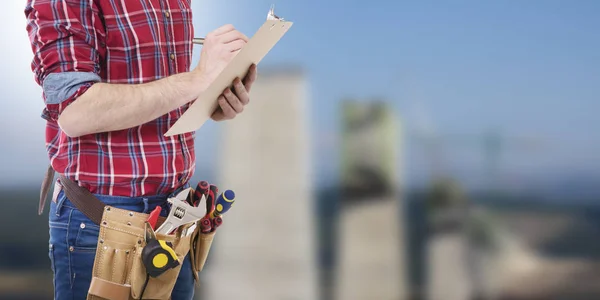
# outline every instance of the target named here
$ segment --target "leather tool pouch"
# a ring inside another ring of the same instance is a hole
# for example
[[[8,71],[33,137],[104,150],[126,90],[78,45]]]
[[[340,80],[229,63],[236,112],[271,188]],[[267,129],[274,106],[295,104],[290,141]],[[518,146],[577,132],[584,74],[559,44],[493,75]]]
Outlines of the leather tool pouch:
[[[146,244],[145,237],[145,222],[150,215],[121,209],[105,205],[88,191],[67,178],[60,176],[61,184],[66,195],[77,208],[91,220],[100,226],[99,235],[91,282],[87,298],[88,300],[97,299],[124,300],[139,299],[146,279],[146,271],[141,256],[142,250]],[[158,239],[171,242],[180,262],[179,266],[169,270],[155,278],[150,277],[143,295],[143,299],[169,299],[176,282],[184,260],[189,253],[191,259],[193,272],[197,283],[199,273],[203,268],[212,244],[215,232],[201,234],[198,220],[194,232],[187,234],[192,224],[179,227],[176,232],[170,235],[155,234]],[[54,171],[50,165],[41,188],[39,213],[42,213],[47,193],[54,176]],[[165,221],[165,217],[159,217],[157,228]]]
[[[216,232],[205,233],[201,233],[199,224],[197,224],[196,228],[190,239],[190,256],[195,278],[197,283],[199,280],[198,273],[202,271],[206,261],[211,248],[213,239]]]
[[[146,279],[146,271],[141,258],[142,250],[146,244],[144,227],[149,215],[106,206],[101,223],[97,250],[93,270],[92,281],[87,299],[110,299],[118,300],[139,299]],[[157,239],[173,243],[173,248],[179,259],[181,265],[169,270],[155,278],[150,277],[146,288],[143,294],[144,299],[169,299],[185,258],[190,249],[191,235],[186,236],[182,234],[190,225],[179,227],[174,234],[168,235],[157,234]],[[160,225],[165,218],[160,218],[158,225]]]
[[[96,253],[93,267],[92,280],[88,291],[87,300],[98,299],[122,300],[139,299],[146,280],[147,273],[141,257],[142,250],[146,244],[145,237],[145,223],[150,215],[107,206],[88,191],[64,176],[60,176],[61,185],[64,192],[74,206],[100,227]],[[184,260],[190,251],[193,234],[187,234],[190,225],[179,226],[173,234],[167,235],[156,234],[157,239],[171,243],[180,263],[177,267],[169,270],[155,278],[150,277],[143,294],[143,299],[169,299],[176,282]],[[40,197],[39,214],[43,211],[46,196],[55,173],[50,165],[43,182]],[[165,221],[165,217],[159,217],[157,228]]]

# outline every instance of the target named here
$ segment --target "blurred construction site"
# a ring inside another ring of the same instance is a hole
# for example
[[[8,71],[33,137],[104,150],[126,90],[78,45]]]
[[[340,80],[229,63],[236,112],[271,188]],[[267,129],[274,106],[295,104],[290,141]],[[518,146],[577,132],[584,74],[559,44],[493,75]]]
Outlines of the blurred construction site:
[[[541,195],[506,191],[498,179],[501,167],[496,152],[502,151],[501,136],[472,136],[480,140],[485,157],[480,176],[496,176],[474,190],[468,190],[448,170],[444,150],[452,146],[435,134],[410,127],[389,103],[380,99],[343,99],[337,114],[339,132],[315,137],[310,132],[310,89],[306,74],[300,67],[277,67],[263,69],[252,95],[260,101],[239,118],[219,127],[217,172],[211,180],[223,187],[234,189],[240,199],[225,220],[225,224],[217,235],[195,299],[405,299],[409,300],[544,299],[597,299],[600,295],[600,239],[600,207],[594,199],[564,199],[553,201]],[[4,270],[0,284],[1,299],[50,299],[52,284],[50,269],[43,252],[45,236],[33,231],[17,236],[4,230],[1,250],[0,263]],[[335,148],[339,178],[327,187],[314,183],[315,156],[323,146]],[[428,165],[429,180],[422,187],[408,188],[404,177],[410,150],[418,152]],[[4,195],[15,199],[35,198],[36,189],[7,191]],[[14,201],[25,211],[34,212],[35,201]],[[15,257],[36,257],[25,268]],[[39,217],[30,226],[44,229],[45,218]],[[4,209],[3,220],[19,217]]]

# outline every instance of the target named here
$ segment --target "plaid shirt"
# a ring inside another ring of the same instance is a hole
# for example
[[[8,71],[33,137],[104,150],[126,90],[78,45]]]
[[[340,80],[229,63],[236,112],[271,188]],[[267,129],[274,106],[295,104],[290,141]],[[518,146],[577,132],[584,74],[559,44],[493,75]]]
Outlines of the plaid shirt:
[[[195,170],[194,132],[165,138],[164,134],[184,112],[188,105],[170,112],[146,124],[125,130],[94,134],[73,138],[67,137],[57,124],[59,114],[95,83],[136,84],[148,82],[174,74],[189,71],[192,57],[193,26],[190,0],[28,0],[25,10],[28,31],[34,56],[31,66],[37,83],[42,86],[45,106],[42,116],[47,120],[46,133],[46,146],[52,167],[56,170],[97,194],[132,197],[167,194],[187,183]]]

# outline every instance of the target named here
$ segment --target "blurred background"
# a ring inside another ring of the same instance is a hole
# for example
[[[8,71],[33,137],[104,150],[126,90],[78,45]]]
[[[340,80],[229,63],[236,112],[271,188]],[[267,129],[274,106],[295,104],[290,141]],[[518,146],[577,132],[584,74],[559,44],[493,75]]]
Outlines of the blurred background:
[[[261,26],[272,3],[277,14],[295,24],[259,66],[259,78],[252,92],[252,105],[233,122],[205,124],[198,132],[197,168],[193,183],[204,179],[236,192],[237,202],[217,234],[197,292],[197,299],[426,299],[463,300],[488,299],[600,299],[600,137],[598,133],[600,104],[600,2],[591,0],[473,1],[289,1],[239,0],[225,1],[193,0],[195,29],[198,37],[228,22],[250,36]],[[44,146],[43,99],[30,70],[31,55],[23,11],[26,1],[7,1],[1,13],[0,37],[7,43],[0,50],[4,72],[0,72],[4,101],[0,116],[1,204],[0,299],[52,299],[52,282],[48,251],[47,207],[43,216],[36,215],[40,183],[48,162]],[[197,62],[200,48],[195,48],[194,58]]]

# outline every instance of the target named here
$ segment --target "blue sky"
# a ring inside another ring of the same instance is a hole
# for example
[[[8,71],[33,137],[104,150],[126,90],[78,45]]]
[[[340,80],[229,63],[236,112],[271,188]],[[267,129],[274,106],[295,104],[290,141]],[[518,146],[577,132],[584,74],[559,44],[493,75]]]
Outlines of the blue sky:
[[[503,164],[508,174],[530,177],[539,174],[575,172],[600,172],[600,138],[597,113],[600,109],[600,8],[599,1],[446,1],[282,1],[275,1],[277,14],[294,22],[294,26],[262,63],[265,64],[294,63],[305,68],[309,77],[315,136],[336,132],[338,101],[345,97],[385,97],[403,120],[403,129],[412,133],[430,129],[441,135],[457,134],[475,136],[490,128],[496,128],[509,137],[535,137],[543,143],[543,149],[528,153],[507,148]],[[30,53],[27,42],[21,2],[2,12],[0,33],[4,41],[14,41],[14,47],[1,48],[3,62],[10,71],[2,74],[0,85],[5,92],[4,110],[0,115],[0,137],[7,142],[0,145],[2,163],[9,171],[2,175],[3,182],[10,184],[26,181],[37,183],[46,160],[43,148],[43,122],[39,117],[42,105],[39,90],[33,81],[29,67]],[[272,2],[260,0],[212,1],[193,1],[196,32],[200,36],[225,23],[231,23],[250,36],[261,25]],[[475,146],[452,146],[447,148],[449,169],[471,175],[481,166],[481,154]],[[424,167],[419,148],[410,144],[405,157],[408,180],[421,181]],[[330,178],[334,168],[335,148],[319,148],[320,179]],[[209,124],[198,133],[216,137],[218,124]],[[210,160],[199,161],[211,169]],[[211,154],[215,149],[204,149]]]
[[[596,133],[600,123],[596,115],[600,108],[600,17],[600,1],[454,1],[450,2],[416,1],[280,1],[276,2],[277,12],[295,23],[289,33],[266,59],[264,64],[288,61],[297,62],[308,69],[311,80],[316,132],[336,130],[338,100],[344,97],[384,97],[394,106],[403,122],[403,129],[412,132],[430,128],[440,135],[465,135],[477,138],[489,129],[496,129],[507,136],[507,147],[502,165],[506,173],[525,178],[573,172],[595,172],[600,166],[600,134]],[[481,152],[476,144],[463,147],[457,142],[445,149],[450,170],[473,177],[482,166]],[[408,177],[418,181],[424,167],[420,148],[411,145],[407,148]],[[253,18],[248,29],[257,27],[262,20],[264,8],[269,6],[269,1],[254,1],[244,7]],[[535,138],[541,146],[529,152],[520,150],[518,138]],[[334,151],[319,157],[324,161],[334,157]],[[246,30],[246,22],[239,25]]]

